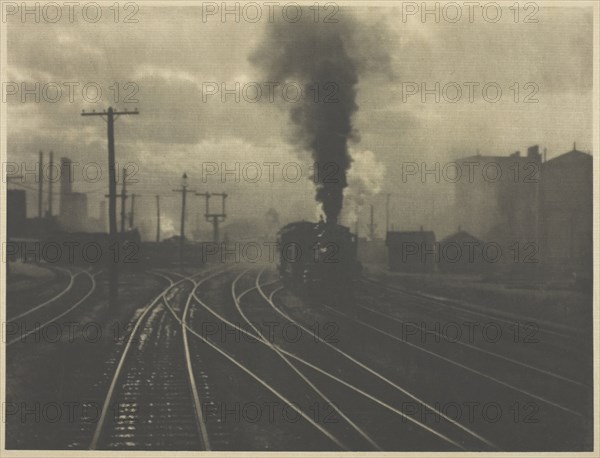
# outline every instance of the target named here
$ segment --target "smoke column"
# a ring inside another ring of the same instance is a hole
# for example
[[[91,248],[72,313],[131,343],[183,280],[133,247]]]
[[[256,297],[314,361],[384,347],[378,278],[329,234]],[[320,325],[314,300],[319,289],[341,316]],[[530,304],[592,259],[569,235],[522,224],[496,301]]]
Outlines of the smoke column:
[[[316,23],[311,20],[290,24],[285,22],[269,24],[267,34],[263,42],[251,57],[251,61],[266,72],[267,81],[279,82],[282,86],[286,82],[295,82],[303,88],[303,96],[297,103],[286,102],[294,129],[290,137],[291,143],[311,153],[315,166],[314,180],[316,187],[316,200],[321,203],[328,222],[336,223],[342,208],[344,189],[347,185],[347,172],[351,164],[351,158],[348,151],[348,143],[355,135],[352,123],[352,116],[357,110],[356,97],[359,74],[358,62],[349,55],[347,36],[352,28],[346,17],[343,23]],[[296,99],[296,94],[291,86],[288,99]]]

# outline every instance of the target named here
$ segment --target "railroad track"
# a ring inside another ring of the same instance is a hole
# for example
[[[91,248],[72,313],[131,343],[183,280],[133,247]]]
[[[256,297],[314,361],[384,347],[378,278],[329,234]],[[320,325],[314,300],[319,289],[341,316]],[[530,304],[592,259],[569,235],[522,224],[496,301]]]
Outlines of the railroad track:
[[[39,263],[38,266],[52,272],[52,277],[45,279],[37,279],[34,286],[31,285],[31,279],[27,280],[15,281],[7,279],[7,292],[6,294],[7,302],[11,307],[20,309],[29,307],[30,304],[41,303],[61,293],[67,293],[74,283],[74,278],[80,272],[76,269],[75,273],[69,269],[44,263]]]
[[[453,343],[446,348],[460,349],[477,360],[488,358],[487,365],[494,361],[510,372],[525,371],[532,374],[532,379],[523,381],[527,385],[537,380],[539,384],[549,386],[556,383],[564,383],[570,386],[569,391],[587,389],[592,386],[591,360],[591,347],[582,343],[583,337],[569,337],[563,332],[549,331],[544,324],[534,339],[527,338],[523,332],[519,333],[515,327],[528,323],[529,317],[498,318],[497,314],[478,311],[473,315],[471,311],[460,308],[461,312],[452,316],[453,309],[446,307],[446,303],[430,299],[423,299],[420,294],[407,295],[401,290],[398,296],[373,298],[373,296],[361,295],[356,301],[353,314],[362,318],[365,322],[373,324],[375,331],[384,334],[388,333],[392,322],[408,334],[409,327],[415,335],[426,334],[426,341],[439,340]],[[500,338],[491,342],[487,339],[482,339],[482,326],[491,325],[500,333]],[[474,338],[462,338],[467,336],[464,324],[469,323],[479,326]],[[442,330],[447,324],[456,334],[463,333],[458,337],[448,336]],[[422,304],[434,304],[434,309]],[[489,321],[478,321],[482,316]],[[412,340],[403,335],[402,340]],[[391,333],[398,338],[398,332]],[[572,404],[566,397],[565,402]],[[584,369],[589,365],[589,370]]]
[[[361,316],[366,316],[364,312],[368,312],[375,321],[385,317],[401,326],[423,327],[430,329],[436,327],[441,328],[436,332],[425,331],[430,336],[446,338],[442,328],[446,326],[462,332],[459,341],[471,331],[464,328],[469,324],[479,326],[477,338],[469,343],[475,343],[478,348],[487,350],[489,355],[495,360],[503,359],[502,364],[509,364],[519,366],[529,372],[533,371],[535,377],[548,376],[550,384],[559,379],[581,389],[592,386],[592,366],[590,362],[592,357],[591,328],[586,340],[586,332],[582,329],[578,330],[530,317],[507,314],[497,311],[488,311],[484,308],[473,304],[462,306],[454,302],[434,298],[371,280],[367,280],[366,284],[371,285],[371,293],[360,295]],[[481,331],[484,327],[492,329],[492,333],[499,333],[499,341],[483,337]],[[458,341],[454,347],[462,345]],[[458,340],[451,337],[446,340]],[[526,385],[532,381],[525,380]]]
[[[409,346],[432,357],[465,371],[515,392],[527,398],[534,399],[549,406],[559,409],[578,418],[584,415],[573,408],[566,402],[556,401],[527,389],[519,387],[513,383],[504,380],[495,375],[475,368],[457,360],[457,359],[445,356],[440,352],[432,351],[420,345],[408,341],[404,338],[386,330],[382,329],[384,325],[380,319],[378,327],[366,321],[359,320],[346,313],[324,304],[325,308],[336,315],[349,320],[364,328],[369,329],[398,343]],[[561,376],[557,374],[549,373],[554,377],[558,379],[574,385],[583,386],[581,383]],[[520,365],[526,367],[532,370],[541,371],[533,366]],[[472,349],[477,347],[470,346]]]
[[[238,374],[255,383],[254,395],[271,403],[276,400],[299,415],[298,420],[303,419],[300,426],[293,425],[292,435],[297,436],[299,429],[302,435],[294,438],[300,447],[310,447],[309,441],[315,443],[315,432],[330,444],[323,447],[317,447],[316,450],[329,449],[351,450],[336,434],[331,432],[303,408],[302,403],[298,401],[304,397],[295,390],[302,390],[302,383],[297,380],[286,378],[284,383],[278,383],[277,379],[281,378],[282,373],[277,369],[281,367],[271,355],[271,351],[267,343],[257,334],[247,331],[218,313],[198,296],[198,291],[209,278],[197,282],[189,297],[180,322],[189,334],[212,349],[215,353],[223,358],[238,370]],[[208,312],[221,323],[263,344],[256,347],[248,344],[240,345],[228,345],[222,342],[216,342],[197,330],[190,318],[196,306]],[[281,427],[281,423],[276,420],[270,427],[272,434]],[[268,373],[257,366],[256,361],[262,359],[268,369]],[[224,443],[221,445],[231,449],[232,443]],[[287,443],[278,445],[284,450]],[[231,286],[235,288],[235,279]],[[290,434],[288,430],[281,434]],[[234,301],[238,298],[233,294]],[[174,317],[178,314],[173,311]]]
[[[284,361],[289,368],[313,390],[318,397],[328,405],[332,406],[335,411],[353,430],[370,444],[376,451],[382,451],[381,446],[362,428],[339,408],[333,400],[325,394],[309,379],[305,373],[292,363],[291,359],[287,356],[263,334],[253,322],[248,317],[242,309],[241,300],[251,292],[257,290],[258,284],[247,289],[238,295],[236,292],[236,284],[246,272],[243,272],[236,277],[231,286],[231,292],[235,305],[236,309],[245,322],[252,328],[256,336],[278,356]]]
[[[124,344],[108,389],[89,449],[208,450],[210,446],[205,430],[201,411],[196,409],[197,387],[192,382],[189,349],[176,321],[170,313],[185,300],[187,288],[194,284],[193,278],[201,274],[193,275],[174,281],[167,275],[158,273],[169,281],[169,285],[134,317],[131,332]]]
[[[357,329],[359,333],[366,332],[365,341],[379,341],[383,338],[388,343],[382,343],[381,348],[390,348],[390,343],[399,345],[398,349],[409,347],[412,356],[403,363],[408,364],[420,364],[424,367],[439,366],[439,370],[451,379],[460,380],[460,372],[473,374],[473,380],[482,380],[477,384],[473,385],[476,393],[483,393],[489,389],[491,394],[500,389],[498,396],[492,399],[518,399],[527,402],[533,400],[540,409],[546,415],[544,419],[558,428],[566,421],[572,424],[584,424],[587,413],[585,407],[585,386],[580,382],[553,372],[548,373],[535,367],[468,345],[447,345],[446,348],[461,347],[462,359],[467,361],[461,361],[454,355],[432,350],[408,341],[397,333],[398,327],[392,316],[360,313],[361,305],[345,304],[344,310],[323,304],[323,310],[336,317],[341,318],[343,327]],[[560,396],[559,401],[546,394],[541,394],[533,390],[524,388],[507,380],[507,370],[514,370],[513,374],[522,383],[531,379],[533,371],[537,376],[538,388],[549,386],[554,397]],[[284,290],[278,286],[269,294],[263,294],[274,310],[287,319],[293,318],[273,302],[273,297]],[[494,361],[488,361],[494,357],[496,362],[510,363],[515,365],[501,365],[493,372]],[[480,352],[479,358],[471,358],[473,352]],[[319,313],[318,309],[312,309],[311,314]],[[353,353],[360,353],[360,349],[356,347]],[[471,353],[465,354],[467,348]],[[497,385],[496,389],[488,387]],[[447,372],[447,367],[453,371]],[[469,367],[475,363],[475,367]],[[372,350],[377,346],[373,345]]]
[[[548,335],[554,338],[564,339],[571,348],[578,349],[585,344],[578,329],[557,323],[553,323],[528,316],[497,311],[493,312],[475,304],[470,304],[458,302],[450,299],[440,298],[415,291],[409,290],[365,277],[362,277],[362,283],[392,292],[403,297],[409,297],[416,300],[413,304],[431,308],[433,305],[436,311],[450,310],[472,316],[481,317],[508,325],[526,325],[529,323],[535,323],[540,325],[540,332]],[[564,347],[564,341],[560,344]]]
[[[57,271],[67,275],[68,277],[68,282],[66,286],[56,294],[50,297],[50,298],[39,304],[27,309],[20,313],[9,317],[9,320],[14,321],[26,316],[56,301],[72,290],[75,283],[75,279],[86,271],[80,270],[74,273],[70,270],[56,267]]]
[[[365,373],[373,375],[374,371],[342,351],[352,362],[351,367],[347,369],[342,377],[338,368],[332,366],[337,366],[339,358],[327,358],[312,362],[306,357],[287,350],[281,345],[271,343],[253,327],[243,328],[208,305],[194,293],[197,304],[221,322],[243,334],[255,339],[279,358],[286,357],[285,364],[289,367],[292,360],[297,370],[292,370],[300,380],[306,384],[309,373],[311,380],[318,380],[307,384],[318,394],[321,389],[312,386],[327,387],[322,390],[339,394],[350,395],[350,403],[336,410],[340,415],[347,410],[362,422],[370,423],[371,433],[379,431],[381,426],[392,416],[405,431],[405,438],[413,437],[414,447],[428,445],[431,449],[433,437],[439,442],[432,446],[441,449],[493,449],[494,444],[472,431],[449,419],[445,419],[435,427],[416,420],[403,412],[398,406],[398,391],[413,400],[417,399],[389,380],[395,387],[392,394],[388,386],[387,393],[381,393],[381,382],[374,387],[372,378],[365,377]],[[357,425],[355,420],[344,420],[354,438],[362,436],[363,444],[360,449],[365,449],[365,442],[372,449],[385,448],[377,444],[377,439],[363,440],[370,435],[365,429]],[[235,293],[235,286],[239,280],[239,275],[232,284],[232,289],[235,305],[252,291],[263,291],[257,277],[254,285],[239,294]],[[366,418],[357,413],[357,406],[369,405],[372,415]],[[347,449],[343,441],[348,439],[348,432],[345,436],[339,429],[335,432],[341,437],[337,441],[341,449]],[[205,342],[215,345],[191,327],[188,327],[189,332]],[[356,364],[363,370],[357,375]],[[353,445],[350,449],[357,450],[357,445]],[[328,433],[318,428],[323,435]],[[362,430],[362,434],[358,433],[357,428]],[[224,356],[234,359],[230,354]],[[474,443],[478,443],[478,447],[474,447]],[[311,332],[305,327],[306,333]],[[302,378],[297,372],[303,373]],[[343,414],[347,419],[349,415]],[[442,412],[441,419],[445,416]],[[302,366],[303,371],[298,370]]]
[[[7,346],[11,346],[18,342],[25,344],[33,338],[27,338],[35,333],[39,334],[45,328],[52,323],[56,322],[77,308],[95,292],[97,286],[96,281],[96,277],[103,272],[99,271],[92,274],[87,270],[80,270],[74,274],[69,270],[70,279],[68,285],[61,291],[49,299],[22,312],[16,315],[10,316],[7,321],[7,335],[13,334],[12,330],[15,328],[17,336],[12,338],[7,342]],[[87,281],[83,281],[84,285],[76,285],[77,279],[82,277],[86,277]]]
[[[175,282],[168,276],[158,273],[170,283],[160,294],[135,316],[131,332],[118,359],[89,448],[98,449],[211,450],[214,443],[218,448],[229,449],[235,446],[236,437],[224,430],[227,425],[221,424],[213,418],[207,421],[203,414],[206,404],[219,399],[210,396],[210,389],[206,389],[205,372],[210,372],[198,356],[206,353],[208,347],[213,350],[226,362],[237,370],[235,378],[234,393],[239,389],[240,379],[245,376],[262,389],[261,396],[267,393],[292,409],[298,399],[285,393],[281,386],[277,386],[266,376],[234,352],[251,358],[258,349],[246,346],[233,351],[206,338],[193,328],[193,310],[198,303],[205,305],[197,295],[198,289],[209,280],[222,272],[214,272],[197,281],[194,276],[184,277],[174,274],[180,278]],[[333,449],[349,449],[339,439],[307,414],[300,411],[302,419],[331,442]],[[301,443],[306,446],[306,439],[314,439],[306,433]],[[278,378],[277,370],[269,374]],[[267,348],[263,354],[271,353]],[[294,432],[300,429],[294,425]],[[307,428],[299,428],[306,432]]]
[[[284,291],[277,281],[264,281],[262,272],[244,271],[235,275],[228,269],[189,276],[173,273],[159,274],[170,283],[161,293],[135,316],[133,329],[120,354],[91,444],[90,449],[227,450],[261,449],[306,450],[308,444],[318,450],[419,450],[495,450],[508,448],[498,444],[491,425],[482,428],[454,418],[426,395],[372,359],[373,353],[359,349],[360,344],[331,343],[295,314],[339,317],[344,328],[354,333],[364,331],[364,338],[374,345],[387,340],[381,348],[390,351],[397,345],[410,348],[405,365],[412,358],[429,370],[438,369],[460,385],[460,377],[453,375],[467,373],[486,382],[467,382],[483,393],[496,383],[502,390],[501,397],[512,391],[560,412],[559,419],[565,421],[565,415],[584,420],[581,412],[505,382],[479,368],[470,367],[452,356],[436,354],[431,350],[408,345],[393,333],[394,317],[374,314],[355,304],[342,311],[323,303],[320,310],[313,306],[290,309],[274,301]],[[242,425],[225,421],[209,413],[223,400],[249,401],[255,399],[275,401],[298,410],[300,422],[294,424]],[[266,320],[296,327],[308,338],[293,344],[278,337],[273,339],[261,326]],[[338,422],[330,424],[314,419],[308,400],[330,406]],[[209,324],[247,338],[235,341],[207,331]],[[403,408],[408,403],[435,414],[430,419],[413,415]],[[509,358],[459,344],[462,349],[510,363]],[[578,388],[577,382],[538,370],[538,374]],[[516,364],[523,369],[535,371],[539,368]],[[222,286],[210,289],[209,281]],[[287,437],[295,439],[295,443],[281,440]],[[230,297],[223,298],[228,288]]]
[[[445,450],[449,445],[454,449],[496,449],[497,445],[472,429],[451,418],[421,397],[408,390],[365,361],[320,336],[315,336],[322,344],[339,357],[335,359],[337,366],[345,367],[340,361],[347,361],[346,378],[345,382],[351,381],[350,386],[358,390],[359,395],[366,396],[377,404],[403,418],[403,422],[410,421],[426,431],[441,438],[446,445]],[[264,285],[259,284],[262,272],[256,278],[256,289],[274,312],[288,322],[293,323],[305,332],[312,332],[307,324],[300,322],[275,304],[273,297],[284,288],[280,286],[275,288],[268,294],[264,290]],[[415,403],[432,412],[436,412],[437,421],[430,424],[426,421],[417,420],[396,407],[399,403],[398,396],[404,397],[399,404]],[[336,357],[332,356],[319,363],[319,367],[327,367],[327,360]]]
[[[378,323],[384,323],[379,327],[373,326],[373,329],[384,334],[390,334],[383,330],[390,322],[396,323],[402,326],[404,330],[410,329],[417,334],[421,332],[433,337],[438,343],[443,340],[461,347],[467,348],[473,351],[516,366],[533,371],[548,377],[566,382],[576,387],[583,387],[587,384],[567,376],[537,366],[502,354],[496,351],[492,351],[478,346],[474,344],[457,339],[452,339],[435,329],[425,329],[421,330],[416,323],[400,319],[396,316],[376,310],[375,308],[366,306],[361,304],[355,304],[355,306],[379,318]],[[393,339],[404,339],[407,337],[398,337],[396,334]],[[328,306],[328,309],[337,313],[339,312]]]

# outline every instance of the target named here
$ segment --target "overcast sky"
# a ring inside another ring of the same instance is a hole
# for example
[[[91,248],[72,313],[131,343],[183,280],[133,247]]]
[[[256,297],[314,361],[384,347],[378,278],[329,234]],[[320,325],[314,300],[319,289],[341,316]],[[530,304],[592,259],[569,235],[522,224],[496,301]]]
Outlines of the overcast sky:
[[[106,167],[106,125],[100,118],[80,117],[81,109],[139,108],[140,116],[123,116],[116,121],[116,147],[118,163],[134,162],[140,166],[130,190],[141,196],[136,200],[138,220],[153,234],[154,194],[163,194],[163,223],[174,231],[177,227],[180,195],[172,192],[184,170],[190,176],[189,186],[199,192],[229,192],[230,222],[260,221],[271,206],[281,214],[281,222],[315,217],[314,187],[308,179],[310,156],[287,143],[290,127],[287,103],[235,101],[230,96],[224,104],[218,95],[203,100],[202,83],[264,83],[265,77],[249,59],[271,25],[265,18],[255,23],[227,21],[223,24],[216,15],[203,22],[200,7],[152,7],[141,5],[136,17],[139,23],[115,23],[107,7],[99,23],[84,22],[77,13],[73,24],[64,19],[55,24],[22,22],[10,18],[8,30],[8,80],[20,84],[77,82],[72,103],[64,85],[61,101],[35,103],[31,95],[24,104],[19,95],[9,96],[8,160],[35,163],[39,149],[80,162],[93,161]],[[356,21],[356,37],[348,43],[349,53],[368,63],[373,56],[388,58],[389,66],[366,65],[358,85],[358,110],[353,120],[360,137],[350,146],[354,161],[350,174],[350,188],[371,189],[374,193],[363,201],[375,203],[379,227],[383,227],[384,193],[392,192],[392,222],[403,229],[442,224],[430,214],[434,198],[436,211],[441,214],[449,196],[446,184],[401,183],[402,162],[444,162],[474,154],[505,155],[537,143],[548,151],[548,159],[570,150],[575,140],[579,150],[592,151],[592,8],[549,8],[542,5],[533,23],[514,23],[511,11],[504,9],[501,21],[489,24],[476,14],[473,24],[464,19],[457,23],[422,21],[411,17],[403,23],[400,9],[378,8],[342,9],[335,18]],[[235,162],[299,162],[306,177],[294,184],[281,179],[281,168],[276,168],[274,184],[265,176],[258,182],[220,183],[217,176],[201,183],[202,163],[224,161],[232,168]],[[405,83],[425,83],[433,89],[436,82],[463,85],[462,97],[457,103],[435,102],[432,95],[423,104],[419,94],[403,100]],[[107,190],[106,179],[93,183],[81,183],[81,172],[76,177],[75,190],[89,192],[91,216],[97,216],[97,204]],[[488,82],[498,83],[504,93],[497,103],[484,101],[480,88]],[[81,87],[91,81],[103,89],[102,99],[94,104],[83,100]],[[537,84],[536,103],[522,103],[531,89],[523,86],[529,82]],[[132,91],[127,82],[137,85],[136,103],[124,103],[123,97]],[[190,203],[190,219],[204,207],[199,196]],[[465,82],[479,83],[470,104]],[[349,224],[355,211],[347,204],[341,222]],[[362,224],[367,224],[368,207],[357,210]],[[35,192],[27,194],[32,215],[36,204]],[[514,82],[520,84],[519,103],[514,100]],[[112,87],[116,82],[120,89],[118,104]]]

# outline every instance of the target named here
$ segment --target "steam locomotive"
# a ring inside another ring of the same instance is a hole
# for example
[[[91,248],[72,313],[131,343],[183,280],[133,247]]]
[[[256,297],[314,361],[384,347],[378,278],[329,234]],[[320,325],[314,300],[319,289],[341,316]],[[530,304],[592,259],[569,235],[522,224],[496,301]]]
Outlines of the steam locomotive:
[[[321,221],[317,223],[302,221],[288,224],[278,231],[279,260],[278,267],[280,277],[286,287],[305,293],[320,293],[324,292],[335,293],[351,293],[353,285],[360,276],[362,268],[357,258],[357,238],[347,227]]]

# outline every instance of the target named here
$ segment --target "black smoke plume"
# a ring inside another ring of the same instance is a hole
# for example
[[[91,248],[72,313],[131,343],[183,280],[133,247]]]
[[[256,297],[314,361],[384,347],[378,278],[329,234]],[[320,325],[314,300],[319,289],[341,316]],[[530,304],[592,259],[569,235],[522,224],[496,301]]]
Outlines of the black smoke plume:
[[[348,151],[348,142],[357,137],[352,125],[352,116],[358,109],[356,98],[359,79],[359,59],[353,58],[349,34],[353,33],[350,18],[340,18],[340,24],[316,23],[310,20],[292,24],[284,22],[269,24],[267,35],[262,43],[251,57],[251,61],[266,72],[267,81],[298,83],[303,88],[303,98],[294,103],[288,101],[296,95],[290,87],[287,105],[294,128],[289,139],[294,145],[311,152],[315,167],[314,180],[316,187],[316,200],[321,203],[328,222],[336,223],[342,208],[344,189],[347,185],[347,172],[351,164],[351,158]]]

